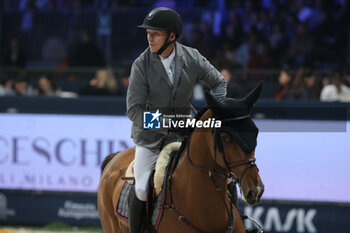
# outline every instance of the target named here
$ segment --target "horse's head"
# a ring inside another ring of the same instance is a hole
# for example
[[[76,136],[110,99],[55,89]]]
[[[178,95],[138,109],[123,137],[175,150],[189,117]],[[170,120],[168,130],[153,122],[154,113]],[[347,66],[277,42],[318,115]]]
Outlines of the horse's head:
[[[220,101],[210,94],[206,93],[207,102],[214,118],[222,121],[221,128],[217,128],[213,130],[213,139],[215,142],[215,146],[212,152],[213,159],[223,168],[231,174],[236,179],[239,184],[242,198],[247,204],[252,205],[259,202],[264,190],[264,186],[259,175],[257,167],[255,163],[255,148],[257,144],[258,129],[250,117],[250,112],[253,106],[256,102],[262,90],[262,82],[245,97],[241,99],[231,99],[231,98]]]

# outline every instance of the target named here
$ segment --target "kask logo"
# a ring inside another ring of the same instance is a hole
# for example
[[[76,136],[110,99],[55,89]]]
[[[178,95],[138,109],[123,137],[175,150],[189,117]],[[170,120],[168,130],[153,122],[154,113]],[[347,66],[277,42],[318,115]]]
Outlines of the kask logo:
[[[143,128],[146,129],[160,129],[161,127],[161,123],[160,116],[163,114],[161,114],[158,109],[156,112],[145,111],[143,115]]]

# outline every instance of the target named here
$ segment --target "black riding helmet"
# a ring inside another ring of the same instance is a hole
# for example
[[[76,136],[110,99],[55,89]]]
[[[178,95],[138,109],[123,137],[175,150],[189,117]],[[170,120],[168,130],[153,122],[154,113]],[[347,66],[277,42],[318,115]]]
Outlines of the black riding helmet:
[[[169,34],[165,42],[161,48],[157,51],[157,54],[161,54],[167,47],[182,35],[183,31],[183,26],[182,22],[181,17],[177,12],[169,8],[164,7],[160,7],[154,9],[146,15],[145,20],[144,18],[143,24],[138,26],[140,28],[150,29],[155,30],[164,30],[170,32],[175,32],[176,38],[174,41],[168,42],[169,36],[170,38],[170,33]]]

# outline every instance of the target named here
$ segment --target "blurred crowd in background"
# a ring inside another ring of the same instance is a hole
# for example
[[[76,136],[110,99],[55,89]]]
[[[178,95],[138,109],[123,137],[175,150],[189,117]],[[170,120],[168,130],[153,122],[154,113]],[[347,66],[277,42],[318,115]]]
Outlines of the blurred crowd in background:
[[[15,67],[21,72],[0,72],[0,95],[35,95],[64,96],[68,93],[64,86],[59,86],[64,78],[72,83],[81,79],[71,75],[63,77],[58,75],[56,70],[75,68],[93,67],[93,77],[85,78],[72,92],[77,95],[103,95],[124,96],[127,88],[128,75],[132,62],[147,46],[146,35],[144,31],[137,29],[136,25],[141,24],[145,13],[154,7],[165,6],[175,9],[182,15],[184,23],[184,34],[180,40],[184,44],[196,48],[217,68],[221,71],[228,81],[228,97],[240,97],[250,88],[251,84],[262,79],[269,83],[267,98],[296,100],[305,99],[328,101],[350,101],[350,0],[254,0],[221,0],[217,1],[201,0],[185,1],[163,0],[0,0],[2,16],[1,39],[1,66],[10,70]],[[53,72],[38,72],[36,76],[28,76],[26,71],[32,67],[52,67]],[[202,95],[195,92],[193,97],[200,99]],[[243,75],[236,70],[245,70]],[[121,71],[114,72],[116,66]],[[263,70],[270,70],[267,74]]]

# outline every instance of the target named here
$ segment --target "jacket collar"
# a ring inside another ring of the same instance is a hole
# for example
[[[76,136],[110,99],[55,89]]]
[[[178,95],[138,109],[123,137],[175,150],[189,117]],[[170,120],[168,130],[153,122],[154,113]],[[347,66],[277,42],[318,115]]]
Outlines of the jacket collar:
[[[172,86],[171,82],[163,65],[158,55],[153,53],[152,54],[149,48],[148,50],[150,54],[151,62],[151,68],[152,68],[156,71],[157,75],[158,75],[168,84],[171,89],[172,87]]]
[[[175,42],[175,47],[176,51],[175,58],[175,64],[174,81],[173,96],[174,96],[177,89],[178,85],[180,81],[181,75],[183,68],[184,64],[184,60],[183,56],[184,54],[183,49],[181,44],[177,42]]]
[[[174,84],[172,84],[158,55],[156,54],[151,53],[149,49],[151,61],[153,67],[166,82],[173,90],[173,95],[174,95],[180,80],[180,76],[183,69],[184,61],[183,56],[184,54],[181,43],[175,42],[175,65],[174,80]]]

